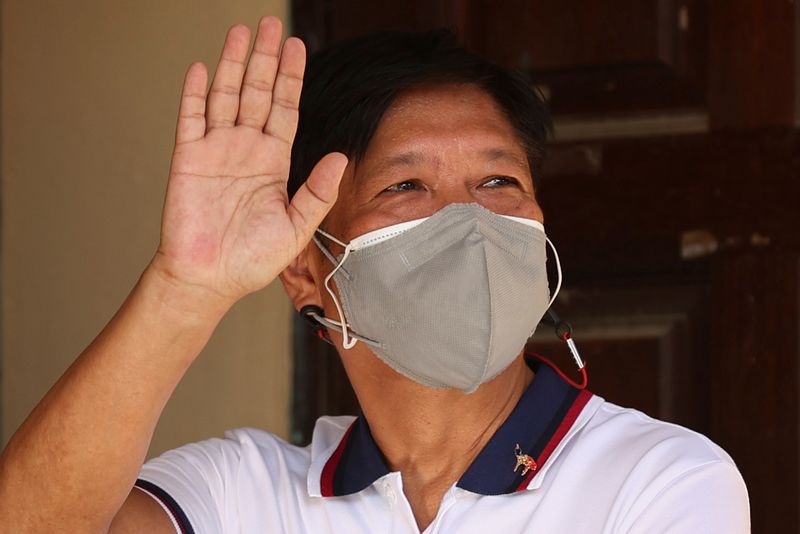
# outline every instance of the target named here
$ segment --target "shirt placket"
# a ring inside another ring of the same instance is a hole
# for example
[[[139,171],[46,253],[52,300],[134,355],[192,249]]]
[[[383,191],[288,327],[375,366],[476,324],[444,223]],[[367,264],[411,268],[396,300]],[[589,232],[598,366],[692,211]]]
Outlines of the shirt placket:
[[[403,492],[402,483],[400,473],[391,473],[377,483],[378,490],[383,496],[389,510],[391,521],[388,531],[391,534],[420,534],[410,506]]]
[[[452,486],[444,495],[436,516],[430,525],[425,530],[422,534],[446,534],[447,531],[442,528],[445,523],[445,517],[447,512],[457,501],[459,490],[456,486]]]

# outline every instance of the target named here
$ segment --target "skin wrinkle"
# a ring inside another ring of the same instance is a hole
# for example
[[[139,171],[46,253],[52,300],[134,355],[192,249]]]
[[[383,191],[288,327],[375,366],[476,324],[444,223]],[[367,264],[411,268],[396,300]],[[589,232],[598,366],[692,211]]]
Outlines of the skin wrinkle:
[[[351,160],[344,174],[337,202],[320,227],[344,242],[375,229],[430,215],[451,203],[478,203],[496,213],[544,221],[537,202],[526,152],[513,127],[489,94],[474,85],[423,86],[403,92],[385,113],[364,156],[357,164]],[[343,350],[341,333],[329,331],[360,404],[387,465],[402,472],[404,491],[421,530],[428,526],[437,513],[444,492],[460,478],[516,404],[533,376],[520,354],[507,369],[468,396],[459,390],[436,390],[421,385],[394,371],[361,342],[348,350]],[[310,303],[322,307],[328,317],[339,317],[323,281],[333,267],[312,241],[281,277],[297,310]],[[387,190],[390,186],[410,180],[415,184],[410,190]],[[341,246],[325,241],[334,256],[342,251]],[[511,182],[495,185],[494,177],[510,176]],[[394,169],[386,170],[386,163],[394,163]],[[469,414],[469,417],[456,417],[452,414]]]

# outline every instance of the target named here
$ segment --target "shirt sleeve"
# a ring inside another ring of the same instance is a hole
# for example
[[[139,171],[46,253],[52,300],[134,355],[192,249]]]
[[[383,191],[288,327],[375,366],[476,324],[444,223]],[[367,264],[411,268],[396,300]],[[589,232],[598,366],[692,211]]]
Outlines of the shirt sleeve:
[[[153,497],[169,515],[178,534],[187,534],[236,531],[236,515],[228,513],[231,503],[226,500],[226,487],[230,485],[240,460],[239,442],[229,439],[216,438],[187,445],[167,452],[149,461],[142,467],[136,487]]]
[[[626,531],[630,534],[703,534],[708,533],[745,534],[750,533],[749,501],[746,487],[742,478],[735,466],[724,461],[718,461],[705,464],[683,473],[660,491],[633,522],[631,528]]]

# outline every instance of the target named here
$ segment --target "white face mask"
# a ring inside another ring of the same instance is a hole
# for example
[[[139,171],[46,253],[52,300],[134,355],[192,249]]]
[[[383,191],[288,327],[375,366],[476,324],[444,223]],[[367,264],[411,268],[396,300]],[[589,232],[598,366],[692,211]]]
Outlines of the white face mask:
[[[335,267],[324,282],[339,315],[340,321],[314,316],[317,321],[342,333],[344,349],[350,349],[359,340],[367,344],[378,357],[396,371],[426,386],[437,388],[457,388],[469,393],[507,368],[521,351],[560,289],[561,271],[557,261],[559,282],[552,298],[548,298],[544,227],[538,221],[494,214],[477,204],[451,204],[429,217],[410,221],[373,231],[355,238],[346,244],[320,229],[320,234],[344,247],[344,252],[336,259],[315,235],[314,240]],[[340,300],[330,286],[330,279],[335,280]]]

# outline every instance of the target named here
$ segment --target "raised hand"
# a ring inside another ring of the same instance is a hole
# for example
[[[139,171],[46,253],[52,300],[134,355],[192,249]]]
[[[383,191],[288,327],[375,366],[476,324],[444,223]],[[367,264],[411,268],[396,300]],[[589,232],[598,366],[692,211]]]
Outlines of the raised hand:
[[[260,20],[252,52],[247,62],[251,31],[245,26],[234,26],[229,30],[210,90],[206,95],[207,71],[202,63],[191,64],[185,77],[162,225],[160,246],[151,266],[178,283],[208,291],[232,303],[246,294],[262,288],[274,279],[305,246],[337,197],[338,185],[347,162],[341,153],[328,154],[316,166],[304,185],[289,202],[286,189],[292,144],[297,126],[299,101],[305,64],[305,47],[299,39],[288,38],[281,49],[281,22],[272,16]]]

